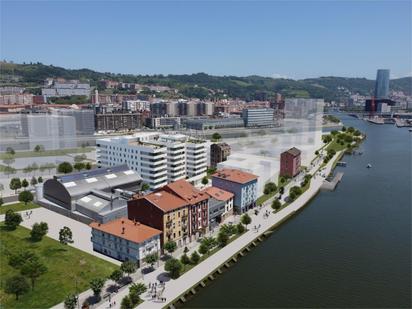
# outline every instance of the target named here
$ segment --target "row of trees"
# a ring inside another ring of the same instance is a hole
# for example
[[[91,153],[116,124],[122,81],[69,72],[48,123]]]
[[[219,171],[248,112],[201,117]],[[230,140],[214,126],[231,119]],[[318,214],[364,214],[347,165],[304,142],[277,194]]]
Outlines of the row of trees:
[[[216,248],[222,248],[228,244],[230,238],[235,235],[244,233],[246,230],[245,225],[251,224],[251,218],[247,213],[241,216],[241,223],[234,225],[223,224],[220,228],[217,237],[204,237],[201,241],[198,251],[195,250],[189,257],[187,254],[189,250],[185,247],[184,253],[179,259],[173,258],[168,259],[165,265],[165,270],[168,271],[170,277],[174,279],[178,278],[187,265],[195,265],[199,263],[202,258],[200,254],[205,258],[209,256],[212,251]],[[174,242],[169,242],[165,244],[165,250],[171,253],[176,249]]]
[[[15,193],[17,193],[17,190],[23,188],[24,188],[24,190],[30,185],[34,186],[39,183],[41,183],[43,182],[43,178],[41,176],[37,178],[33,176],[30,181],[30,183],[28,180],[24,179],[21,180],[20,178],[16,177],[11,179],[9,184],[9,188],[12,190],[15,190]]]

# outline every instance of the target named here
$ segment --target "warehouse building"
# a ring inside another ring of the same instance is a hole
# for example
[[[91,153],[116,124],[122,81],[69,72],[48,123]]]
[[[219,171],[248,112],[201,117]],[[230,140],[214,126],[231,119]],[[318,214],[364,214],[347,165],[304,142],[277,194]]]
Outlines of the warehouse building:
[[[125,165],[121,165],[108,168],[104,168],[56,177],[48,180],[41,186],[37,186],[37,201],[45,207],[67,216],[83,222],[88,223],[95,221],[103,223],[122,217],[127,217],[127,201],[140,187],[142,182],[141,178],[135,171],[131,170]]]

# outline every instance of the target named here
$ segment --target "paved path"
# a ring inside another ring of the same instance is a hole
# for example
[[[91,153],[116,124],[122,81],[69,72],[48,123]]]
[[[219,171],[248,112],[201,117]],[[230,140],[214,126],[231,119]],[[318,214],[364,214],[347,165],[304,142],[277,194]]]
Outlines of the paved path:
[[[166,302],[152,301],[148,292],[141,296],[144,301],[138,308],[162,308],[175,299],[204,278],[213,270],[219,267],[223,263],[239,251],[239,249],[247,245],[274,225],[303,207],[311,198],[317,194],[324,180],[320,175],[315,175],[312,179],[310,187],[292,203],[283,209],[274,214],[270,208],[270,201],[266,202],[262,209],[257,216],[252,214],[252,222],[249,226],[249,231],[229,244],[183,275],[176,280],[171,280],[166,283],[166,287],[162,297],[166,297]],[[165,273],[163,265],[149,274],[145,275],[142,281],[147,285],[165,277]],[[121,300],[129,293],[127,288],[112,296],[111,301],[117,303],[110,308],[120,308]],[[324,174],[328,175],[331,170],[333,163],[339,154],[338,152],[334,157],[324,168]],[[96,307],[98,308],[109,308],[109,302],[107,301]],[[312,167],[310,171],[315,173],[321,163],[319,159],[318,165]],[[263,212],[270,209],[270,214],[268,218],[263,218]],[[258,231],[254,230],[251,226],[257,226],[261,226]],[[295,184],[293,183],[287,186],[289,188]]]

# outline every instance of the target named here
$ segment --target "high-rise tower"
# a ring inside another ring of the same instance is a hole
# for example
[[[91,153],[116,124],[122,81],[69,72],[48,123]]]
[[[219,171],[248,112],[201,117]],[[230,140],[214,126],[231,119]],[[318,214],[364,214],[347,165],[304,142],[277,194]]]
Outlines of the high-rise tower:
[[[387,69],[378,69],[377,74],[375,86],[375,93],[374,95],[376,99],[387,99],[389,94],[389,79],[390,71]]]

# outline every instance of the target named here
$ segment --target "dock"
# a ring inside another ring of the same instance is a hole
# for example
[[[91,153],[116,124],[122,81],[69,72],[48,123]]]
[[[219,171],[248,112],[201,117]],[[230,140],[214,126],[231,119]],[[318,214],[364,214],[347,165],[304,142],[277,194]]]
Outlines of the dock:
[[[329,181],[325,179],[321,187],[322,190],[326,190],[331,191],[335,190],[335,189],[337,185],[341,180],[343,176],[344,173],[342,172],[338,172],[335,176],[331,181]]]

